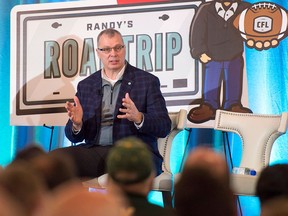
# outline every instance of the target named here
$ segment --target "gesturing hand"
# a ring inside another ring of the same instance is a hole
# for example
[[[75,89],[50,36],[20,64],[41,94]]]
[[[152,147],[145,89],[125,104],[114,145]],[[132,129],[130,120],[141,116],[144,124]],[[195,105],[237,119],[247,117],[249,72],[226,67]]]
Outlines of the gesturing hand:
[[[81,129],[82,125],[83,110],[79,100],[77,96],[74,96],[74,103],[72,103],[68,101],[66,102],[65,107],[66,108],[69,119],[73,122],[73,125],[74,129],[79,130]],[[75,102],[75,107],[74,105]]]
[[[129,97],[129,93],[126,93],[125,96],[126,97],[122,99],[122,104],[124,108],[120,108],[119,111],[125,114],[120,115],[117,115],[117,118],[124,119],[126,118],[127,119],[136,123],[136,124],[140,124],[142,122],[143,114],[140,112],[138,110],[131,98]]]

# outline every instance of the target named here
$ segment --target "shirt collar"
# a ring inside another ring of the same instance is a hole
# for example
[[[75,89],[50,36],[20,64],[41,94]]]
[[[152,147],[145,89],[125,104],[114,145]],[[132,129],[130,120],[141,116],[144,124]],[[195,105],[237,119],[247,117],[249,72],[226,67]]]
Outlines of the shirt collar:
[[[228,10],[226,12],[225,10],[222,4],[223,3],[217,2],[215,4],[215,8],[219,16],[223,18],[226,21],[233,16],[238,6],[238,3],[236,2],[232,3]]]
[[[116,79],[112,79],[108,77],[104,71],[104,67],[101,71],[101,74],[102,78],[109,82],[109,84],[110,82],[113,87],[114,85],[117,81],[122,79],[125,69],[126,65],[126,62],[125,64],[122,68],[118,73],[116,77]]]

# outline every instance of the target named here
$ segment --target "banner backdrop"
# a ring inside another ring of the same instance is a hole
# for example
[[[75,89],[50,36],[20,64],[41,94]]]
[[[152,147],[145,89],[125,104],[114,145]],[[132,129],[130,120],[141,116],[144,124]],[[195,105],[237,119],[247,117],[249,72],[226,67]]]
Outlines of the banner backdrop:
[[[157,76],[160,80],[162,93],[169,111],[177,111],[181,109],[187,109],[188,113],[187,127],[200,127],[213,128],[216,109],[220,108],[237,112],[254,112],[248,108],[248,90],[247,86],[244,44],[259,51],[277,47],[281,40],[286,37],[287,23],[287,11],[276,4],[264,2],[252,4],[245,2],[229,2],[229,9],[225,11],[225,2],[217,1],[187,1],[167,2],[163,1],[137,4],[128,4],[124,1],[104,0],[96,3],[92,1],[23,5],[15,6],[11,13],[11,61],[10,124],[36,126],[44,125],[63,126],[68,121],[64,105],[67,100],[71,101],[76,92],[77,83],[102,67],[101,63],[97,57],[96,52],[97,45],[96,40],[97,36],[103,29],[114,28],[122,33],[126,49],[126,58],[131,64]]]
[[[116,7],[117,2],[113,0],[103,1],[96,4],[89,1],[43,4],[21,5],[14,7],[11,13],[11,93],[10,98],[11,102],[10,121],[11,125],[65,125],[67,117],[64,107],[65,101],[72,100],[78,82],[102,67],[96,55],[96,39],[99,32],[106,28],[115,28],[123,34],[127,52],[126,59],[132,64],[158,76],[161,83],[161,90],[166,100],[168,110],[173,111],[181,108],[188,109],[189,105],[193,100],[201,98],[202,79],[201,74],[201,64],[190,56],[189,35],[192,20],[198,7],[203,1],[178,2],[168,3],[163,2],[128,5],[120,4]]]

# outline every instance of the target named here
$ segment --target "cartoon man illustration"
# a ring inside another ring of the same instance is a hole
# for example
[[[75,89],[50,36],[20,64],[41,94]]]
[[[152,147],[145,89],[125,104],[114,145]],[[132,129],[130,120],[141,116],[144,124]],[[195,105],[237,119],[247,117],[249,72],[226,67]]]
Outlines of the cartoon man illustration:
[[[243,39],[238,31],[233,25],[233,21],[237,15],[251,4],[237,0],[216,0],[209,2],[203,3],[199,8],[192,22],[190,33],[190,51],[193,58],[198,59],[204,64],[203,85],[203,97],[200,106],[192,108],[187,115],[188,120],[194,123],[201,123],[215,119],[215,115],[216,109],[223,109],[236,112],[249,113],[253,113],[250,109],[243,106],[241,102],[242,93],[243,73],[244,64],[243,53],[244,48]],[[221,82],[223,87],[222,102],[220,97],[221,88]]]

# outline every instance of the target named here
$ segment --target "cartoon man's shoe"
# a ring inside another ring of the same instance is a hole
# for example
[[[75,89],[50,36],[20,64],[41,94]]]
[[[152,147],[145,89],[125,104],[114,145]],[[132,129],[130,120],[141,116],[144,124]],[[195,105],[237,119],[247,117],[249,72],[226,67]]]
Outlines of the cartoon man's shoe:
[[[229,111],[243,113],[254,113],[248,108],[244,107],[240,104],[234,104],[236,105],[232,105],[229,109],[226,110]]]
[[[198,107],[192,108],[189,112],[187,116],[187,119],[191,122],[198,124],[211,120],[214,120],[215,118],[215,114],[216,110],[211,107],[210,105],[206,104],[202,104]]]

